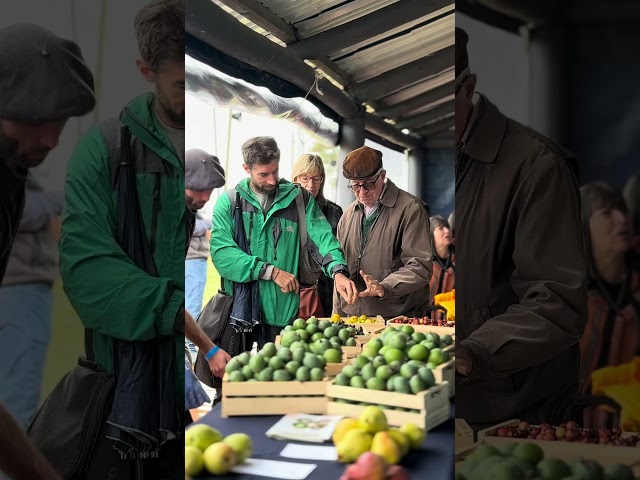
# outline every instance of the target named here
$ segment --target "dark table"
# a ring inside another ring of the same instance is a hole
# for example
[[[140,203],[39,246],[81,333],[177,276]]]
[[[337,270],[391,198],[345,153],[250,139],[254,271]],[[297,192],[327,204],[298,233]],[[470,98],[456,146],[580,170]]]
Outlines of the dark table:
[[[280,453],[287,443],[304,443],[273,440],[265,435],[266,431],[279,420],[282,416],[254,416],[222,418],[220,404],[218,404],[206,415],[195,423],[204,423],[212,426],[220,431],[225,436],[234,433],[246,433],[252,438],[254,446],[253,458],[257,458],[302,463],[313,463],[317,465],[316,469],[308,476],[306,480],[338,480],[346,466],[338,462],[303,460],[280,457]],[[455,454],[454,439],[454,408],[452,405],[450,419],[445,423],[428,432],[423,449],[411,451],[400,463],[409,470],[412,479],[419,480],[427,479],[434,480],[454,480],[454,458]],[[233,473],[225,476],[198,477],[198,479],[223,479],[238,480],[271,478],[245,474],[237,474]],[[329,445],[329,443],[312,445]]]

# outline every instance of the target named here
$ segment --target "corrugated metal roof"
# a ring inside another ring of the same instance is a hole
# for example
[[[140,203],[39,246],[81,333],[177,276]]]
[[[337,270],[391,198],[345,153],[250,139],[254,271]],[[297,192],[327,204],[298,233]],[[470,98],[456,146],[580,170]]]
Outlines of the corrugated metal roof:
[[[455,3],[384,31],[372,31],[370,37],[356,41],[351,45],[329,53],[322,59],[308,59],[324,71],[337,71],[342,79],[349,82],[349,92],[358,92],[352,88],[361,83],[415,62],[454,45],[455,7]],[[287,42],[295,43],[295,39],[306,39],[366,16],[378,10],[400,2],[395,0],[258,0],[260,4],[255,4],[254,11],[248,9],[254,0],[211,0],[221,6],[249,27],[282,45],[286,45],[274,35],[279,33],[282,38],[288,37]],[[401,104],[454,80],[453,57],[449,69],[418,81],[412,80],[405,85],[395,85],[392,94],[373,102],[377,110]],[[416,106],[412,104],[410,109],[404,109],[403,117],[415,115],[448,102],[452,99],[453,92],[445,91],[434,93],[437,99],[427,95],[429,104]],[[236,5],[252,18],[251,22],[223,4]],[[355,98],[365,104],[373,100],[368,98]]]

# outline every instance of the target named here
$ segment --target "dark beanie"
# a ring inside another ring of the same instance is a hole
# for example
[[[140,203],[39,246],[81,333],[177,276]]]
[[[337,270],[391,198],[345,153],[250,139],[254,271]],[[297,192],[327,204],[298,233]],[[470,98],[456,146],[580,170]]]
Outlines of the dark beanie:
[[[92,111],[95,107],[94,82],[93,75],[84,60],[80,48],[74,42],[58,37],[40,26],[28,24],[16,24],[0,29],[0,118],[28,123],[40,123],[63,120],[84,115]]]
[[[185,152],[185,188],[190,190],[199,191],[206,191],[221,187],[225,184],[225,173],[217,157],[199,149],[190,149]]]
[[[469,38],[467,34],[462,28],[456,27],[455,30],[455,76],[458,77],[463,70],[468,67],[468,59],[467,44]]]
[[[382,168],[382,152],[374,149],[367,146],[363,146],[349,153],[346,157],[343,163],[343,176],[348,179],[353,180],[357,180],[366,179],[372,176]]]

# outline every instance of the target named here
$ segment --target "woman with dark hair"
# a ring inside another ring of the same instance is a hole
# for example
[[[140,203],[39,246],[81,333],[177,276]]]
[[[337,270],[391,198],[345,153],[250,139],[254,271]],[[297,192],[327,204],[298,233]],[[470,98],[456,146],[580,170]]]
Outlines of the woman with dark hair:
[[[450,225],[442,216],[437,215],[430,218],[430,236],[433,255],[433,273],[430,282],[430,293],[432,301],[436,294],[449,292],[455,288],[455,257]]]
[[[582,220],[588,269],[588,321],[580,343],[581,359],[580,385],[582,394],[589,394],[591,390],[591,373],[597,369],[629,362],[640,353],[640,278],[631,266],[631,228],[629,212],[621,192],[606,183],[597,182],[583,186],[580,190],[582,201]],[[588,426],[603,427],[610,423],[612,419],[603,410],[597,409],[586,413],[585,422]]]
[[[293,183],[298,183],[312,195],[332,228],[333,235],[336,236],[337,228],[338,223],[343,213],[341,207],[325,198],[323,193],[323,189],[325,180],[325,171],[323,162],[320,156],[312,154],[302,154],[295,162],[292,169],[292,179]],[[321,275],[318,281],[318,291],[324,316],[328,317],[331,316],[333,305],[333,299],[334,281],[325,275]]]

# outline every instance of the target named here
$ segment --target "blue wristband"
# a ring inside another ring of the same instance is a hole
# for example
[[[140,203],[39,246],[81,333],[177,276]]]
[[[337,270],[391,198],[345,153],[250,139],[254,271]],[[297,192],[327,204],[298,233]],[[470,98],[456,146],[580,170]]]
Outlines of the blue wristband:
[[[205,358],[207,361],[211,359],[217,352],[219,350],[219,346],[214,346],[206,353]]]

